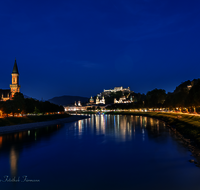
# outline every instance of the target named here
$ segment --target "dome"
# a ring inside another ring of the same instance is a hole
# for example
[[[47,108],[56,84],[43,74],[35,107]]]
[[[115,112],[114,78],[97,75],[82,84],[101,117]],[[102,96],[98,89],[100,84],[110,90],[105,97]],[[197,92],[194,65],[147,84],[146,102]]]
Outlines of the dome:
[[[94,99],[92,97],[91,95],[90,102],[94,102]]]

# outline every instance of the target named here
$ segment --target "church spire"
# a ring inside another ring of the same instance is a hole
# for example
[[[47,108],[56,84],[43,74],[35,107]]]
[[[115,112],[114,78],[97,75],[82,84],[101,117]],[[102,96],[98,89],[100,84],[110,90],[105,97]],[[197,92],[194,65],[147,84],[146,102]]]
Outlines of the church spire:
[[[17,65],[16,58],[15,61],[12,73],[11,76],[12,74],[12,84],[10,85],[11,93],[11,97],[13,98],[15,93],[18,92],[20,92],[19,78],[19,74]]]
[[[15,74],[19,74],[17,64],[16,59],[15,57],[15,61],[12,73]]]

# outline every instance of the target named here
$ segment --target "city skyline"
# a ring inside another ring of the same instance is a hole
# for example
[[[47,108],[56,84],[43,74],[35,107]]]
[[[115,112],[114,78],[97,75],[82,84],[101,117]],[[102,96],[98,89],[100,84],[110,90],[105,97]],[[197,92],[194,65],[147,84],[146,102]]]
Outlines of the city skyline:
[[[77,95],[85,97],[93,96],[101,91],[119,86],[129,87],[135,92],[145,93],[156,88],[166,90],[166,92],[172,92],[182,82],[200,77],[198,70],[200,69],[199,47],[200,37],[199,39],[200,25],[198,19],[200,15],[199,10],[200,6],[200,2],[196,1],[190,2],[183,1],[179,2],[169,1],[116,1],[115,3],[104,1],[99,2],[87,1],[83,2],[78,0],[71,2],[60,1],[47,3],[47,1],[38,2],[40,1],[31,2],[23,1],[17,2],[9,1],[0,3],[1,44],[1,49],[0,60],[2,65],[0,81],[0,89],[8,89],[11,82],[11,78],[10,74],[12,70],[14,61],[16,57],[20,75],[21,92],[26,95],[34,98],[47,100],[56,96],[69,95]]]

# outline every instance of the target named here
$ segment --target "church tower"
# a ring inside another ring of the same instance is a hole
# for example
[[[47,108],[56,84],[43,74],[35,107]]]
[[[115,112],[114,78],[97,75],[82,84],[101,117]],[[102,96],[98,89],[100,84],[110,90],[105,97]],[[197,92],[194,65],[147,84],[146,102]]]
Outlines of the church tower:
[[[96,104],[99,104],[100,102],[98,96],[97,96],[96,100]]]
[[[12,84],[10,85],[11,93],[11,98],[13,98],[15,93],[18,92],[20,92],[19,78],[19,74],[17,65],[16,58],[15,61],[12,73],[11,76],[12,74]]]

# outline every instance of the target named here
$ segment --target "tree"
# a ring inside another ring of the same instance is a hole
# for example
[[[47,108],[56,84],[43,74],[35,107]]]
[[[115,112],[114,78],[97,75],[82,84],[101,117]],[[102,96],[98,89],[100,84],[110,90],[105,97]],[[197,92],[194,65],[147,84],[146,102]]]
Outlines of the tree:
[[[146,104],[144,104],[148,107],[162,107],[166,97],[166,93],[165,90],[161,89],[154,89],[154,90],[147,92],[146,99]]]
[[[199,107],[200,105],[200,79],[196,80],[189,92],[187,97],[186,98],[186,105],[191,107],[194,108],[194,112],[196,112],[196,107]]]
[[[4,112],[7,116],[8,118],[8,114],[12,113],[14,117],[15,110],[14,105],[12,100],[6,100],[8,101],[4,101],[2,107],[3,114]]]
[[[31,98],[25,98],[24,102],[25,100],[25,109],[26,107],[25,112],[28,113],[33,113],[35,109],[35,102],[37,101]]]
[[[40,113],[40,111],[36,106],[33,113],[38,114]]]
[[[173,102],[172,100],[173,104],[173,107],[177,107],[181,109],[182,111],[183,107],[187,106],[186,105],[186,100],[189,93],[189,88],[188,90],[187,86],[182,85],[185,83],[181,83],[183,84],[179,85],[178,92],[176,89],[174,92],[172,98],[173,96]]]
[[[105,101],[107,104],[111,104],[114,103],[114,99],[115,97],[118,101],[120,97],[121,98],[123,94],[122,91],[118,91],[116,92],[112,92],[107,96],[105,97]]]
[[[14,96],[12,101],[14,108],[14,112],[17,113],[22,113],[23,116],[24,111],[25,113],[26,108],[24,96],[22,93],[18,92],[16,92]]]
[[[174,108],[175,107],[174,102],[174,94],[169,92],[168,93],[165,100],[164,105],[164,107],[168,108],[171,109],[169,108]]]

